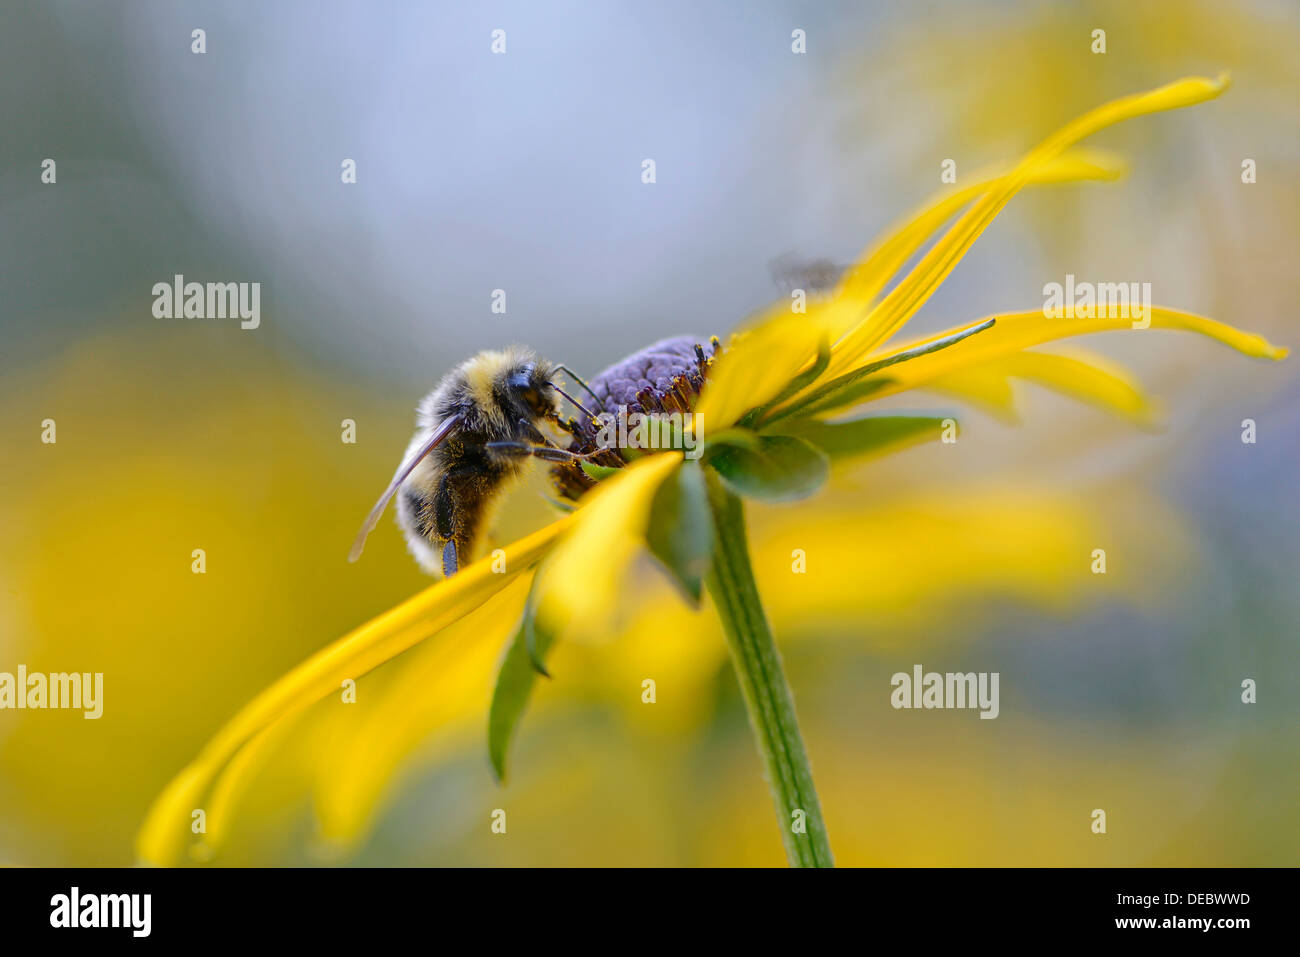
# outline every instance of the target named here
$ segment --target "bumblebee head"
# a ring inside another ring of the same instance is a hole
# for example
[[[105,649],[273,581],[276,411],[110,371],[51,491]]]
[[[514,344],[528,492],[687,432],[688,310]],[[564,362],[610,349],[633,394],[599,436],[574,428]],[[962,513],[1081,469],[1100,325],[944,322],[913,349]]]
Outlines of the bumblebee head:
[[[545,418],[553,418],[557,411],[557,389],[552,380],[557,367],[523,346],[511,346],[503,350],[482,352],[464,363],[449,376],[450,386],[446,392],[447,406],[443,414],[458,410],[468,414],[471,429],[477,421],[490,428],[513,430],[521,418],[533,422]]]
[[[555,387],[550,380],[553,370],[549,363],[532,356],[521,356],[502,369],[497,392],[501,406],[534,419],[553,415],[556,407]]]

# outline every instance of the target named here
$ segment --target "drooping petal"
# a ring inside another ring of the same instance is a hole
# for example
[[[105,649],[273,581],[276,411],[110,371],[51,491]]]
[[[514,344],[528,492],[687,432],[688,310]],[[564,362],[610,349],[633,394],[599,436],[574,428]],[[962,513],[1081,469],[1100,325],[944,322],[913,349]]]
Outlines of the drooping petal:
[[[314,762],[319,772],[314,783],[314,802],[321,840],[334,852],[347,850],[364,837],[376,811],[410,754],[418,750],[428,759],[464,742],[481,745],[494,672],[503,651],[513,634],[532,576],[523,574],[495,599],[451,626],[440,641],[422,643],[378,688],[360,690],[365,694],[366,710],[359,715],[345,714],[346,725],[330,729],[337,733],[323,743],[330,748],[330,756]]]
[[[201,860],[218,852],[224,844],[237,808],[253,779],[270,761],[290,729],[296,727],[295,715],[289,715],[273,722],[246,742],[221,771],[205,801],[207,812],[207,826],[203,844],[194,848],[194,855]]]
[[[311,785],[324,848],[341,857],[365,840],[383,808],[385,801],[408,773],[460,753],[481,756],[488,698],[503,643],[514,628],[527,593],[523,575],[497,600],[508,605],[510,615],[496,609],[488,622],[482,608],[449,629],[449,642],[421,645],[388,681],[373,689],[361,689],[366,701],[365,719],[333,720],[302,745],[309,755],[297,765],[319,769]],[[628,597],[629,618],[616,643],[565,642],[555,647],[546,661],[556,672],[557,682],[540,682],[530,709],[546,709],[546,701],[617,700],[616,688],[638,688],[649,675],[672,693],[660,700],[651,719],[642,712],[629,712],[629,719],[641,718],[648,732],[669,736],[699,725],[715,704],[710,685],[727,655],[712,608],[693,610],[680,600],[666,577],[655,575]],[[318,722],[315,711],[302,724]]]
[[[836,343],[826,377],[832,377],[850,369],[899,329],[929,298],[1010,199],[1027,183],[1035,166],[1054,157],[1082,139],[1106,127],[1145,114],[1193,105],[1218,96],[1227,86],[1226,76],[1216,80],[1200,77],[1185,78],[1154,90],[1117,99],[1093,110],[1063,127],[1028,153],[1008,176],[1002,178],[965,212],[901,282],[857,326]]]
[[[580,518],[538,569],[535,585],[535,620],[538,630],[561,636],[571,624],[590,626],[584,633],[605,627],[619,603],[619,583],[630,562],[644,549],[644,540],[654,496],[660,485],[683,461],[682,453],[673,451],[644,456],[590,492],[579,511]]]
[[[483,604],[519,574],[536,564],[574,519],[569,515],[505,548],[504,567],[499,560],[485,559],[463,569],[455,576],[428,588],[315,654],[257,696],[222,729],[156,799],[137,837],[137,856],[144,862],[162,864],[177,860],[190,836],[190,814],[198,807],[211,784],[246,743],[278,721],[299,713],[313,702],[339,688],[343,680],[362,675],[436,633]]]

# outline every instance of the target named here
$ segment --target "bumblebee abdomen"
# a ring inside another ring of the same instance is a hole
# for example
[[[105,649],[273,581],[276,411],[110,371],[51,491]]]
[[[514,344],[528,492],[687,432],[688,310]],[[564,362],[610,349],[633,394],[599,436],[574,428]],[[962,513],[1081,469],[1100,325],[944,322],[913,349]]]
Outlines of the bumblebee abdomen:
[[[506,482],[522,470],[522,462],[495,455],[485,447],[486,442],[512,436],[513,432],[473,432],[447,441],[430,455],[428,467],[421,472],[419,479],[405,484],[399,497],[398,520],[413,555],[425,570],[435,573],[446,570],[447,543],[454,545],[455,560],[461,565],[470,561],[489,510]]]

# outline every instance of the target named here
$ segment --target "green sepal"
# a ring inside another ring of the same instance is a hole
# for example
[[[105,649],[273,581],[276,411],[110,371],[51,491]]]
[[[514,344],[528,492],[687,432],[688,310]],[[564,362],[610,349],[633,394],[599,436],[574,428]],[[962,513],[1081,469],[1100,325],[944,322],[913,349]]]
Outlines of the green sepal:
[[[686,461],[657,491],[652,504],[646,539],[647,547],[692,605],[698,607],[701,599],[704,578],[708,573],[712,559],[713,539],[712,520],[702,468],[697,461]]]
[[[829,463],[827,455],[803,439],[792,436],[773,436],[763,435],[758,437],[757,449],[728,446],[718,449],[708,460],[726,485],[735,493],[758,500],[776,502],[797,500],[813,494],[826,481],[829,471]]]

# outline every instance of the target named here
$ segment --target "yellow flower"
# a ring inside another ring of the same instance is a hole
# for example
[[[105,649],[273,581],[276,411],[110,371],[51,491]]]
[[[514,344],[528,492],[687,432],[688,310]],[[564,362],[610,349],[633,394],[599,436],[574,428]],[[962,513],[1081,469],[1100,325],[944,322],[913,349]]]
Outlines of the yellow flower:
[[[1126,119],[1207,101],[1222,93],[1228,81],[1191,78],[1105,104],[1062,128],[1009,167],[935,200],[867,250],[831,295],[811,301],[801,313],[780,302],[746,325],[712,359],[695,411],[704,427],[706,470],[676,451],[637,457],[621,468],[595,473],[596,485],[570,514],[509,546],[501,557],[473,563],[327,647],[267,689],[237,714],[158,797],[136,839],[139,858],[160,865],[180,860],[191,838],[192,810],[207,807],[206,852],[220,848],[240,793],[293,719],[314,702],[420,643],[440,669],[487,667],[524,606],[523,623],[503,662],[491,717],[495,762],[503,769],[504,749],[543,656],[556,640],[614,633],[625,581],[648,546],[689,598],[698,598],[702,554],[711,553],[711,597],[731,632],[757,603],[744,601],[748,568],[735,567],[735,543],[692,539],[700,514],[730,515],[742,556],[746,547],[735,494],[776,499],[807,496],[825,480],[828,459],[890,450],[938,433],[934,421],[885,417],[838,423],[831,418],[881,397],[916,388],[933,389],[1006,410],[1009,379],[1030,379],[1140,422],[1152,421],[1152,405],[1126,373],[1087,353],[1053,354],[1032,351],[1046,342],[1093,332],[1130,329],[1133,321],[1115,312],[1049,319],[1042,309],[996,315],[902,345],[886,345],[926,302],[1000,210],[1026,185],[1114,179],[1120,168],[1112,157],[1072,149],[1086,136]],[[393,756],[414,743],[390,727],[374,726],[378,743],[368,769],[337,790],[325,819],[355,820],[396,764]],[[1198,332],[1255,358],[1281,359],[1287,351],[1208,318],[1153,306],[1150,327]],[[436,700],[420,723],[461,721],[474,710],[473,700]],[[749,687],[736,644],[731,646],[751,712],[785,706],[764,687]],[[803,807],[817,800],[796,766],[772,786]],[[829,854],[786,841],[791,858],[826,864]],[[962,209],[910,270],[882,295],[901,269]],[[393,691],[401,697],[428,693],[413,687]],[[767,653],[760,647],[747,650],[760,665]]]

